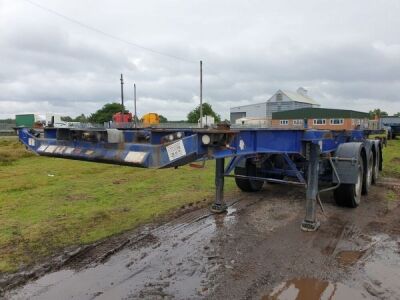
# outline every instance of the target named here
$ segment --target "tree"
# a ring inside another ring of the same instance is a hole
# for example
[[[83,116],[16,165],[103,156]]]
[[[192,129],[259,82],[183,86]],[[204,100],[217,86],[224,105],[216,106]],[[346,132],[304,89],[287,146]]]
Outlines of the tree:
[[[379,118],[381,117],[388,116],[388,113],[384,111],[381,111],[381,109],[377,108],[373,110],[370,110],[369,113],[369,118],[371,119],[375,119],[375,117]]]
[[[61,121],[68,122],[72,122],[73,120],[74,119],[69,116],[61,116]]]
[[[216,123],[219,123],[221,119],[220,115],[216,114],[213,110],[211,105],[207,103],[203,103],[202,105],[203,111],[203,116],[210,116],[214,117]],[[200,118],[200,105],[199,105],[187,115],[188,122],[191,123],[198,123],[198,122]]]
[[[98,110],[94,113],[89,116],[88,121],[92,123],[97,123],[101,124],[105,122],[111,121],[114,114],[122,111],[122,105],[118,103],[106,103],[102,108]],[[126,110],[123,112],[127,113],[130,111]]]
[[[394,116],[399,117],[400,117],[400,112],[396,112],[398,113],[394,114]]]
[[[78,116],[74,119],[72,120],[75,122],[86,123],[88,122],[88,118],[83,114],[82,114]]]
[[[168,122],[167,118],[162,115],[159,115],[160,124],[161,123],[167,123]]]

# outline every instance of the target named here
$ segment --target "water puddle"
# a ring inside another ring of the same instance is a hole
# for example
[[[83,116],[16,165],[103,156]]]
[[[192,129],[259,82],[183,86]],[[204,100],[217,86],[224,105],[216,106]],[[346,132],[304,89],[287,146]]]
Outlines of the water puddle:
[[[229,227],[237,221],[237,208],[229,206],[227,214],[215,215],[206,210],[200,210],[185,215],[152,231],[150,240],[140,247],[130,246],[110,257],[105,263],[78,271],[66,270],[50,273],[8,294],[6,298],[13,299],[110,299],[151,299],[155,298],[170,299],[174,298],[189,299],[206,297],[210,291],[211,287],[210,282],[213,275],[221,265],[221,255],[219,245],[214,242],[219,232]]]
[[[364,264],[362,275],[363,286],[368,292],[372,296],[382,299],[400,299],[400,240],[394,240],[386,236],[386,239],[382,239],[381,243],[377,244],[371,256],[367,258]]]
[[[350,299],[355,300],[368,298],[364,293],[356,289],[351,288],[340,283],[332,283],[328,281],[321,281],[317,279],[309,278],[298,278],[283,283],[279,285],[268,295],[262,297],[262,300],[320,300],[337,300]]]

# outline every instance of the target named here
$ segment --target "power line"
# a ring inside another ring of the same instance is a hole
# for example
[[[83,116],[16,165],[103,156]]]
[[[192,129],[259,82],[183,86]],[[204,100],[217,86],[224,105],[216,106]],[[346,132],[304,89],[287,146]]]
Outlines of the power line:
[[[57,11],[46,7],[30,0],[23,0],[34,6],[66,20],[70,22],[107,37],[129,45],[140,49],[146,51],[151,52],[158,55],[168,57],[176,60],[181,61],[192,64],[198,64],[198,62],[176,56],[149,48],[126,40],[108,33],[101,30],[97,28],[85,24],[78,20],[72,18],[61,13]]]
[[[49,13],[59,17],[67,21],[75,24],[102,35],[114,40],[121,42],[140,49],[146,51],[162,56],[167,57],[180,61],[191,64],[198,64],[198,61],[194,61],[184,58],[173,55],[146,47],[136,43],[131,42],[116,36],[94,27],[86,24],[80,21],[70,17],[50,8],[44,6],[30,0],[23,0],[32,5]],[[215,76],[217,77],[228,85],[231,84],[219,75],[217,71],[212,68],[208,67],[209,71],[214,71],[214,74],[210,74],[211,76]]]

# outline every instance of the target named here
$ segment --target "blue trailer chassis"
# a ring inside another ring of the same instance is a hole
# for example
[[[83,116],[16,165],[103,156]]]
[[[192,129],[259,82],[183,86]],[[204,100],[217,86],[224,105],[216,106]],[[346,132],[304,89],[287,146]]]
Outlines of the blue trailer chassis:
[[[340,176],[333,173],[329,164],[321,163],[328,157],[333,168],[332,159],[340,146],[347,143],[364,147],[372,153],[372,147],[367,139],[370,132],[364,130],[342,131],[314,130],[248,129],[233,130],[226,126],[214,129],[131,129],[127,130],[111,129],[92,129],[46,128],[40,133],[28,128],[18,128],[19,140],[30,150],[40,155],[80,160],[101,162],[147,168],[163,168],[176,167],[199,161],[216,159],[216,172],[215,177],[216,195],[212,210],[220,213],[227,209],[223,198],[224,176],[234,177],[245,189],[256,190],[260,185],[256,181],[264,181],[302,185],[306,187],[306,216],[302,224],[302,230],[316,230],[319,225],[316,216],[316,205],[318,197],[318,182],[325,176],[325,180],[341,183]],[[381,167],[381,150],[375,150],[374,163]],[[354,163],[355,157],[336,157],[336,162],[341,161]],[[373,149],[381,149],[379,144],[374,144]],[[225,165],[225,158],[230,158],[229,163]],[[348,176],[348,182],[352,184],[352,179]],[[327,167],[328,172],[320,171]],[[367,154],[365,161],[369,162]],[[240,169],[246,172],[240,174]]]

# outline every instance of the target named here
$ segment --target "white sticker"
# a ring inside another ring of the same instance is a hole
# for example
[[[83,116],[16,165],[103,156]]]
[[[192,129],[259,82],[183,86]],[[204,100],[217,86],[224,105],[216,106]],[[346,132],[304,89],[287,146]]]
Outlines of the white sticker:
[[[75,149],[71,147],[67,147],[65,151],[65,154],[71,154],[74,150]]]
[[[47,147],[45,151],[47,153],[53,153],[57,147],[58,146],[52,145],[51,145]]]
[[[35,146],[35,140],[33,138],[29,138],[28,141],[29,146]]]
[[[37,150],[38,152],[42,152],[46,150],[45,149],[47,148],[47,145],[41,145]]]
[[[60,146],[56,148],[55,153],[60,154],[62,154],[65,148],[65,146]]]
[[[130,151],[126,156],[124,160],[124,161],[134,163],[141,163],[143,162],[145,158],[147,153],[146,152],[142,152]]]
[[[184,145],[182,140],[180,140],[168,146],[166,146],[167,153],[170,161],[176,160],[177,159],[181,157],[186,155],[186,153]]]
[[[240,150],[243,150],[245,148],[245,144],[243,140],[241,139],[240,138],[239,146]]]

